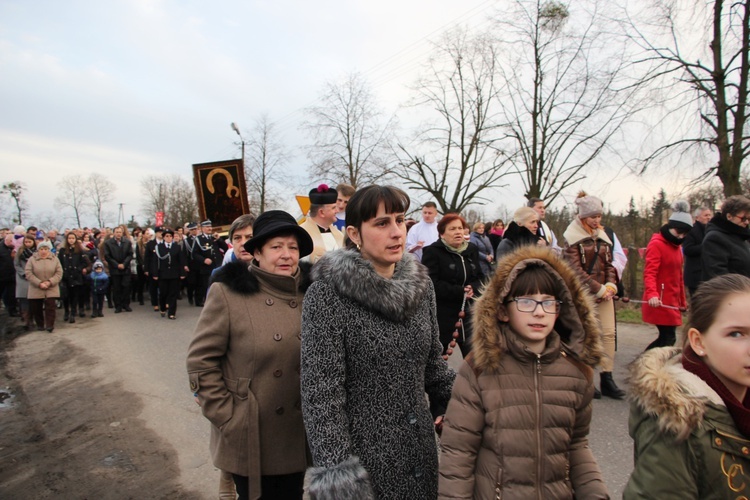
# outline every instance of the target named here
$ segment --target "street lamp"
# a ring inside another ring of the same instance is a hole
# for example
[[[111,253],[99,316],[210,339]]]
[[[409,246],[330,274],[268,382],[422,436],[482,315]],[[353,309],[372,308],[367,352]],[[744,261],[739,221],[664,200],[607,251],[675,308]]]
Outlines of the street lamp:
[[[235,131],[240,138],[241,142],[241,146],[242,162],[243,172],[245,169],[245,142],[241,135],[240,131],[238,127],[235,122],[231,122],[231,128]]]

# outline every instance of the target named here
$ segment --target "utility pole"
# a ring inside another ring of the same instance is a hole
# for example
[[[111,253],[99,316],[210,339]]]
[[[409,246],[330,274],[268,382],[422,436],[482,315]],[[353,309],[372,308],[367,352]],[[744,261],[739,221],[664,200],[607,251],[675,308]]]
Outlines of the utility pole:
[[[118,223],[118,226],[124,224],[125,222],[124,215],[124,211],[123,209],[124,205],[123,203],[119,203]]]

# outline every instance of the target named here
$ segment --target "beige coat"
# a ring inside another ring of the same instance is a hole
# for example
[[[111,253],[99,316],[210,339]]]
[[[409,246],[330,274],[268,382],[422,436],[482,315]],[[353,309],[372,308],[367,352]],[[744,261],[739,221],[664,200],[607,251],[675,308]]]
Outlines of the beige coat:
[[[321,234],[319,227],[312,218],[308,217],[300,226],[308,232],[312,239],[314,246],[313,252],[308,258],[311,263],[315,263],[321,257],[326,253],[326,247]],[[330,230],[339,248],[344,248],[344,236],[342,232],[332,224]]]
[[[60,298],[59,284],[63,275],[63,270],[59,260],[55,255],[50,252],[47,258],[41,258],[38,252],[31,256],[26,265],[25,272],[26,278],[29,282],[28,299]],[[40,288],[40,284],[45,281],[49,281],[52,285],[45,290]]]
[[[304,471],[309,463],[301,410],[300,387],[300,331],[303,293],[300,289],[301,271],[293,278],[265,273],[254,265],[250,270],[240,261],[223,266],[215,275],[188,351],[187,364],[191,391],[197,394],[205,417],[211,422],[210,448],[214,465],[223,470],[250,478],[250,498],[258,498],[260,494],[260,476],[290,474]]]
[[[591,297],[576,276],[575,272],[549,249],[525,246],[501,259],[497,270],[475,307],[475,328],[472,351],[460,369],[446,414],[441,444],[439,495],[440,499],[600,499],[609,497],[600,470],[588,445],[593,396],[592,369],[601,355],[597,321]],[[497,320],[511,284],[520,271],[532,262],[543,266],[555,277],[558,299],[564,302],[556,327],[548,337],[544,351],[539,356],[526,349],[507,324]]]

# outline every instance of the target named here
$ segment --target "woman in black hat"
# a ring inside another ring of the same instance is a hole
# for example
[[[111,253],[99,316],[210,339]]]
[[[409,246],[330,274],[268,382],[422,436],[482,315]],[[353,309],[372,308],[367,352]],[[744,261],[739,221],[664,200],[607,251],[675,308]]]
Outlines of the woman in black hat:
[[[150,277],[158,284],[159,309],[163,318],[166,314],[172,320],[176,319],[177,298],[180,287],[180,282],[185,276],[185,257],[181,247],[173,241],[174,233],[171,228],[164,228],[162,234],[162,241],[155,246],[154,255],[151,261]]]
[[[253,226],[253,236],[243,247],[254,257],[250,264],[241,260],[226,264],[215,274],[188,353],[187,364],[191,388],[198,398],[203,414],[212,423],[210,447],[214,465],[233,474],[239,498],[301,499],[305,468],[308,464],[305,432],[302,419],[300,395],[300,329],[302,302],[307,281],[307,271],[300,266],[300,258],[312,253],[313,243],[308,233],[299,227],[292,216],[282,211],[267,211],[258,217]]]

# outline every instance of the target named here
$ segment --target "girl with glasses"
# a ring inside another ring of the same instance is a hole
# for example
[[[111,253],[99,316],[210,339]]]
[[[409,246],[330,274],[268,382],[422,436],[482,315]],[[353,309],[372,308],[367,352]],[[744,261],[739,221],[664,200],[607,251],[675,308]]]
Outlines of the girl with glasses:
[[[457,376],[444,422],[441,443],[439,498],[499,498],[504,495],[515,498],[609,498],[599,467],[588,445],[588,437],[594,392],[592,367],[599,361],[602,351],[593,299],[578,279],[574,270],[546,247],[525,246],[498,261],[498,268],[476,305],[472,354],[464,362]]]

